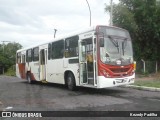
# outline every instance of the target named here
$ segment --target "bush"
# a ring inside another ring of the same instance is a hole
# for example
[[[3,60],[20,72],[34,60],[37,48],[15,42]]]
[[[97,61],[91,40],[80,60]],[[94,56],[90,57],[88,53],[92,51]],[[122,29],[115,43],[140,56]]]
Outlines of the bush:
[[[9,68],[5,74],[5,75],[10,76],[16,76],[15,71],[15,69],[13,69],[13,66]]]

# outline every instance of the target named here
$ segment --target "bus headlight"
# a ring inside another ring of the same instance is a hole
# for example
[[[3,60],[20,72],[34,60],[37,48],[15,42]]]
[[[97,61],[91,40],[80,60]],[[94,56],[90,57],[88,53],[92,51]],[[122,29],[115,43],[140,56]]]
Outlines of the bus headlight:
[[[110,77],[110,74],[107,72],[105,71],[107,70],[102,70],[104,77]]]

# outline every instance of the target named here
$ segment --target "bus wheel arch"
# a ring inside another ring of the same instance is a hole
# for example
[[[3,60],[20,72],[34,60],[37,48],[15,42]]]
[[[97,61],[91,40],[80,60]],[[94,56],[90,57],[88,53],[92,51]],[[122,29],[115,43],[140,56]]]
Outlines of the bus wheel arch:
[[[73,91],[74,90],[76,89],[76,84],[75,77],[72,71],[66,71],[64,75],[65,84],[68,88],[68,89]]]

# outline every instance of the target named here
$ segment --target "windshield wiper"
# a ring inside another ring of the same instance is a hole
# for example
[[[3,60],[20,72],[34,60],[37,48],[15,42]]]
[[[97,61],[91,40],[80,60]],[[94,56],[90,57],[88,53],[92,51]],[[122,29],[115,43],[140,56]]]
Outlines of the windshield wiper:
[[[124,51],[127,45],[127,38],[123,40],[125,41],[122,42],[122,48],[123,54],[124,56],[124,52],[126,51]]]
[[[110,38],[111,41],[116,48],[117,48],[119,54],[119,46],[118,41],[114,39],[110,36],[107,37]]]

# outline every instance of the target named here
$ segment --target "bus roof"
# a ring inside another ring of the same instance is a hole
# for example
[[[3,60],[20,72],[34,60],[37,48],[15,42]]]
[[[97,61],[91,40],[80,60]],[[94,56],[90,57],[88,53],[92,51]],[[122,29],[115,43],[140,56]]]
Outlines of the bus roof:
[[[94,27],[90,27],[86,29],[81,30],[71,33],[70,33],[66,35],[61,36],[46,42],[40,44],[34,45],[27,47],[17,50],[17,52],[24,51],[31,48],[37,47],[41,45],[44,45],[48,43],[56,41],[70,37],[77,35],[82,34],[86,32],[89,32],[95,30],[96,26],[92,26]]]
[[[17,50],[17,52],[25,51],[26,50],[37,47],[41,45],[44,45],[48,43],[56,41],[70,37],[77,35],[84,34],[82,33],[89,32],[95,30],[97,26],[104,26],[114,28],[118,28],[124,30],[126,30],[115,26],[100,25],[98,25],[96,26],[94,26],[80,30],[77,31],[63,36],[61,36],[51,40],[40,44],[34,45],[27,47]]]

